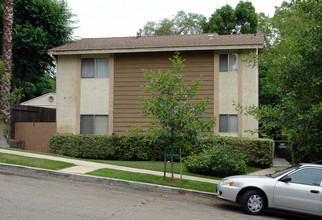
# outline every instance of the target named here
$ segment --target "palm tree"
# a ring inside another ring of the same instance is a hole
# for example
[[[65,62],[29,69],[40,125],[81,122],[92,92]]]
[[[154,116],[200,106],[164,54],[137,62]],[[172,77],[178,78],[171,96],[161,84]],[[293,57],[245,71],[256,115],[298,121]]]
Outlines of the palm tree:
[[[10,118],[10,102],[11,92],[10,94],[11,86],[11,77],[12,55],[12,34],[13,24],[14,4],[14,0],[4,0],[4,12],[3,27],[2,52],[3,68],[1,74],[1,81],[0,104],[0,120],[5,122],[8,128],[11,126],[8,126]]]

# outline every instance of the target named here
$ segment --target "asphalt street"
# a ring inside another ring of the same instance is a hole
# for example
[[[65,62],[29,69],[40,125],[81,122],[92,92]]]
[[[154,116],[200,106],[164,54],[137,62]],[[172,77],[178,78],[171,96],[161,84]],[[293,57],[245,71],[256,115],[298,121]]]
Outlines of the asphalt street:
[[[263,216],[251,216],[243,213],[238,205],[216,199],[204,198],[185,195],[171,194],[138,190],[124,187],[77,181],[66,178],[58,177],[47,175],[16,171],[11,171],[4,169],[0,169],[0,219],[89,219],[111,219],[115,220],[122,219],[151,219],[155,220],[162,219],[174,219],[178,220],[183,219],[219,219],[236,219],[241,220],[264,219],[315,219],[311,216],[302,215],[274,210],[265,212]]]

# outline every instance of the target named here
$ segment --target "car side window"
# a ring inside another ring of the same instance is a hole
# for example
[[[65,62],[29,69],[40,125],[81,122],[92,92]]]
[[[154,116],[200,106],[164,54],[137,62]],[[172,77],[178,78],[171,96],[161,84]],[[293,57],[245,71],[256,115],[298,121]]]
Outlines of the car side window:
[[[293,179],[289,182],[294,183],[309,185],[319,186],[321,185],[322,175],[322,169],[312,168],[304,168],[306,169],[302,169],[290,175],[290,177]]]

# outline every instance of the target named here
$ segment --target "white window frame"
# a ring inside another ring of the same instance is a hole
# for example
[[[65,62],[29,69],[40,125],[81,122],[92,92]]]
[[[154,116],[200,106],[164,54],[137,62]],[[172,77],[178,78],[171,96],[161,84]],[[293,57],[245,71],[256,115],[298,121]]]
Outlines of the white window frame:
[[[219,72],[238,72],[238,54],[219,54]],[[236,58],[236,62],[234,66],[236,65],[236,68],[231,68],[231,64],[230,66],[231,61],[229,60],[231,60],[231,56],[235,56]],[[223,56],[227,56],[227,66],[223,67],[222,66],[221,57]],[[227,69],[227,71],[222,71],[223,68]]]
[[[109,78],[109,58],[81,58],[81,78],[87,79],[92,78]],[[97,64],[97,60],[100,59],[106,59],[107,61],[107,71],[106,76],[102,77],[97,76],[97,69],[96,71]],[[83,73],[83,61],[85,60],[94,60],[94,71],[93,76],[87,76],[84,74]]]

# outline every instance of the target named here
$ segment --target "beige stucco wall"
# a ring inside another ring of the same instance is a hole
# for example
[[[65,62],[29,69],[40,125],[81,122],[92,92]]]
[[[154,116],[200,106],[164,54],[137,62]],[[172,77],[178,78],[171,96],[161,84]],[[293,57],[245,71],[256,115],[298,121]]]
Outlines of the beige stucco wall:
[[[238,72],[219,72],[219,104],[220,102],[219,109],[219,114],[238,114],[238,113],[233,105],[233,102],[238,103]],[[237,131],[236,133],[220,132],[219,134],[223,136],[238,136],[238,135]],[[219,116],[217,122],[219,126]]]
[[[238,72],[220,72],[219,75],[219,104],[220,102],[219,109],[219,113],[222,114],[237,114],[236,110],[235,110],[233,105],[233,101],[238,102]]]
[[[108,115],[109,111],[109,79],[81,79],[80,112],[80,114],[87,114],[91,115],[95,114],[104,115]]]
[[[110,57],[107,55],[88,55],[84,56],[72,55],[64,55],[58,57],[57,78],[57,133],[71,133],[78,134],[80,131],[80,114],[86,114],[109,115],[110,91],[110,79],[81,79],[81,58],[87,58],[91,57],[95,58]]]
[[[76,55],[65,55],[63,56],[59,56],[58,59],[56,84],[57,86],[56,90],[57,100],[56,116],[57,120],[57,133],[72,133],[76,134],[79,133],[79,118],[80,86],[80,57]]]
[[[258,127],[258,122],[254,118],[250,116],[246,116],[236,111],[232,103],[240,104],[243,106],[258,105],[258,69],[250,67],[246,62],[242,62],[242,56],[250,51],[237,51],[234,50],[230,51],[216,51],[214,55],[215,71],[214,69],[215,78],[214,76],[215,82],[215,98],[215,116],[217,116],[217,125],[214,133],[224,136],[234,136],[253,137],[257,137],[257,135],[252,136],[252,135],[244,130],[256,130]],[[234,133],[219,132],[219,114],[238,114],[238,132]],[[219,54],[225,54],[234,53],[238,54],[238,72],[219,72]]]
[[[242,103],[243,107],[255,105],[256,106],[258,106],[258,92],[259,88],[258,83],[258,68],[252,68],[252,66],[251,66],[244,62],[245,63],[242,63],[243,74],[242,81],[243,86],[242,89]],[[247,130],[257,130],[258,128],[258,121],[252,116],[246,116],[244,115],[242,119],[243,129],[243,136],[246,137],[258,137],[257,132],[255,136],[248,132],[244,132]],[[245,55],[249,53],[249,51],[245,51]]]

